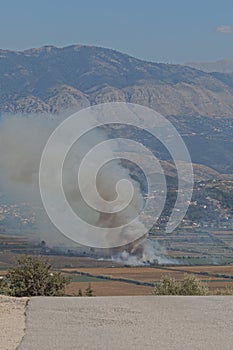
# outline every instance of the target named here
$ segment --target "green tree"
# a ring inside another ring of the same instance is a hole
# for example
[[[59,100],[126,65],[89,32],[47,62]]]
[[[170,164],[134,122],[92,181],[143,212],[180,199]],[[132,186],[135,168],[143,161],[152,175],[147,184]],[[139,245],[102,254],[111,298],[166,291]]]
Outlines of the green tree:
[[[187,295],[187,296],[191,295],[195,296],[196,295],[207,295],[209,294],[209,290],[207,286],[193,275],[186,275],[183,281],[179,282],[180,286],[179,294],[182,295]]]
[[[159,282],[155,287],[154,292],[155,295],[178,295],[179,291],[179,286],[176,280],[169,275],[164,275]]]
[[[27,296],[60,296],[64,295],[66,285],[69,283],[69,279],[64,276],[59,272],[51,272],[51,266],[45,258],[39,257],[24,256],[17,261],[17,266],[9,271],[1,286],[1,291],[5,294],[12,296],[20,297]]]
[[[207,286],[194,276],[192,275],[185,275],[184,279],[182,281],[178,281],[173,278],[169,275],[165,275],[167,276],[163,276],[159,283],[155,286],[154,293],[156,295],[182,295],[186,296],[197,295],[207,295],[209,294],[209,290]]]

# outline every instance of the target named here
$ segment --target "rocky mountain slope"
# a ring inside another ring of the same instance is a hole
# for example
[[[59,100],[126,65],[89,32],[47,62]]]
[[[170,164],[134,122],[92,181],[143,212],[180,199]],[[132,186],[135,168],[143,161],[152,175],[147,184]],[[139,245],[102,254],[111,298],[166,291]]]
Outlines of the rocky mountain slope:
[[[116,101],[124,101],[136,103],[148,106],[168,117],[182,135],[190,151],[193,162],[202,164],[222,173],[233,173],[233,146],[232,139],[233,117],[233,74],[213,73],[208,73],[185,66],[146,62],[113,50],[90,46],[75,45],[62,48],[51,46],[46,46],[36,49],[31,49],[20,52],[5,50],[0,50],[0,114],[50,112],[54,113],[67,109],[76,110],[83,107],[103,102]],[[145,136],[136,132],[136,137],[150,144],[151,148],[163,159],[168,159],[160,147],[154,140],[147,140]]]
[[[200,115],[214,117],[233,117],[233,76],[228,77],[232,84],[215,75],[207,73],[185,66],[146,62],[129,56],[113,50],[95,47],[77,45],[61,48],[47,46],[36,49],[31,49],[21,52],[0,50],[0,109],[1,113],[56,111],[60,109],[81,106],[110,101],[125,101],[138,103],[149,106],[166,115],[183,115],[187,116]]]

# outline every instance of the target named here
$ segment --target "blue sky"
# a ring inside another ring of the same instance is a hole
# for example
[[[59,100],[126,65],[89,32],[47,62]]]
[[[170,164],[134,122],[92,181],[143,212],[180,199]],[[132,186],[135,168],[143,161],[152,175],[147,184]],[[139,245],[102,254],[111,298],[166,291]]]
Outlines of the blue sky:
[[[50,44],[57,46],[64,46],[78,43],[113,48],[143,59],[173,63],[180,63],[190,61],[211,61],[223,58],[233,58],[233,0],[89,0],[0,0],[0,48],[20,50]]]

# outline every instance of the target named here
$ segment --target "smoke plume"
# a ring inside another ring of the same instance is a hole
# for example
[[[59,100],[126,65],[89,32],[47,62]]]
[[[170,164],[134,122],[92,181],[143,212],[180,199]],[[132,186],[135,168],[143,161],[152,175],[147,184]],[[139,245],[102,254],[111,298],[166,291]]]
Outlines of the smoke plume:
[[[63,249],[81,249],[78,244],[63,236],[51,223],[42,205],[39,189],[39,168],[41,156],[45,145],[50,135],[59,123],[65,118],[61,115],[56,116],[48,114],[32,115],[18,115],[1,117],[0,124],[0,147],[1,151],[0,164],[1,171],[0,176],[0,192],[7,198],[16,203],[20,201],[26,202],[36,211],[36,239],[45,241],[49,247],[59,247]],[[113,201],[116,196],[116,183],[123,178],[133,183],[134,192],[132,200],[127,208],[116,214],[102,214],[91,208],[84,200],[77,186],[77,169],[86,153],[95,145],[107,139],[105,132],[99,129],[83,136],[72,148],[64,163],[63,182],[64,190],[67,199],[74,212],[92,225],[111,228],[120,226],[130,218],[134,218],[143,207],[144,201],[139,184],[131,178],[128,170],[117,160],[108,163],[102,167],[98,174],[96,181],[99,194],[106,201]],[[117,253],[113,253],[113,259],[132,265],[139,265],[156,262],[161,263],[169,262],[166,257],[166,251],[156,242],[145,237],[126,248],[119,249]],[[122,243],[127,242],[130,235],[135,233],[142,223],[139,222],[126,231],[122,231]],[[89,197],[92,198],[92,189],[88,186],[91,169],[91,164],[89,170],[84,175],[87,179],[85,190]],[[59,153],[59,145],[51,160],[54,164]],[[106,149],[106,157],[114,153],[111,149]],[[52,184],[48,191],[53,191]],[[106,240],[110,239],[106,234]]]

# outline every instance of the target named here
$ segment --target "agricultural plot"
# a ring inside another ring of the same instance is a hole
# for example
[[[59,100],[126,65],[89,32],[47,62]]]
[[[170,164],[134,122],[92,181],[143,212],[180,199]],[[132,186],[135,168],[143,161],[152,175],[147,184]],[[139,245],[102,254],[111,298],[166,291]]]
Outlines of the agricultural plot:
[[[153,287],[137,285],[122,282],[102,280],[91,282],[91,286],[94,292],[94,295],[99,296],[120,296],[141,295],[152,295]],[[85,296],[85,290],[88,286],[88,282],[72,282],[68,287],[67,285],[66,291],[67,295],[77,295],[80,288]]]
[[[205,273],[209,270],[209,266],[195,267],[186,266],[182,267],[171,267],[167,268],[145,267],[136,267],[96,268],[66,269],[61,270],[72,277],[72,282],[67,291],[72,294],[77,294],[79,288],[87,288],[89,282],[97,295],[144,295],[151,294],[153,290],[153,285],[159,282],[164,275],[169,275],[178,280],[183,280],[185,273],[195,274],[195,276],[208,285],[211,290],[233,286],[233,279],[227,278],[220,276],[219,277],[215,275],[215,269],[212,275],[211,271],[209,275]],[[221,266],[219,271],[224,271],[225,266]],[[229,271],[233,269],[233,266],[229,267]],[[210,266],[210,268],[214,268],[214,266]]]
[[[229,275],[233,277],[233,265],[227,266],[219,266],[211,265],[207,265],[205,266],[177,266],[169,267],[169,270],[174,270],[185,271],[195,273],[203,273],[207,272],[210,274],[224,274]]]

